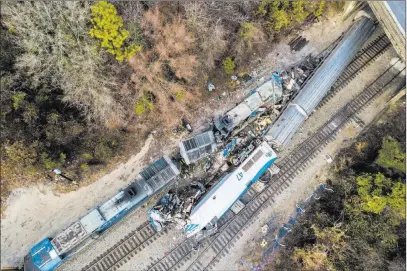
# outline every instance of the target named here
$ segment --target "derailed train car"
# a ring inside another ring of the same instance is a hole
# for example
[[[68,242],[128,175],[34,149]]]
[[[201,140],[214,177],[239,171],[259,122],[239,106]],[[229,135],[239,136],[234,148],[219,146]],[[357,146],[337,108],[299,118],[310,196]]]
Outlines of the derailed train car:
[[[355,22],[345,34],[340,42],[314,74],[284,111],[276,122],[272,124],[269,131],[265,137],[273,146],[284,147],[291,141],[291,139],[301,126],[321,101],[328,93],[335,82],[341,75],[363,45],[369,38],[375,27],[374,22],[370,15],[364,12],[357,13]]]
[[[354,23],[328,57],[279,118],[271,127],[265,137],[270,143],[279,147],[287,145],[291,138],[323,98],[371,34],[375,26],[371,17],[365,13],[359,13]],[[236,170],[227,175],[205,195],[191,211],[185,230],[188,237],[209,229],[216,227],[216,223],[235,203],[241,196],[264,172],[267,168],[271,166],[277,157],[275,153],[267,143],[263,142]],[[231,110],[218,121],[217,129],[224,130],[226,135],[240,123],[249,117],[256,109],[251,106],[251,101],[256,99],[250,97]]]
[[[188,237],[192,236],[205,229],[209,229],[215,226],[217,222],[252,185],[265,173],[267,169],[271,167],[277,158],[277,156],[273,149],[265,142],[263,142],[255,149],[243,163],[232,172],[223,177],[198,203],[192,210],[185,226],[185,231]]]
[[[72,224],[52,239],[46,238],[31,248],[29,253],[24,259],[24,270],[37,270],[46,271],[53,270],[71,257],[83,247],[85,243],[90,242],[93,237],[100,234],[119,221],[131,211],[140,206],[156,193],[173,181],[179,174],[177,167],[166,155],[145,168],[139,173],[134,182],[105,202],[91,211],[80,219]]]
[[[278,102],[282,99],[283,91],[282,83],[279,74],[273,73],[267,81],[255,89],[251,91],[251,94],[242,102],[233,108],[223,115],[215,119],[215,125],[216,129],[220,132],[223,137],[227,137],[232,131],[244,121],[251,116],[256,114],[257,112],[262,106],[274,104]]]

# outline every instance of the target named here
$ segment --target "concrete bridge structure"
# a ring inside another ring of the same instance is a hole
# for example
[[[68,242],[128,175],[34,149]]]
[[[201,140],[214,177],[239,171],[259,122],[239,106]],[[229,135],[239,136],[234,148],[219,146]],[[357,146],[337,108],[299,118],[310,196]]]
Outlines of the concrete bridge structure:
[[[395,49],[405,63],[406,63],[406,4],[405,0],[399,1],[368,1],[369,5],[376,17],[379,22],[382,26],[386,34],[392,43]]]

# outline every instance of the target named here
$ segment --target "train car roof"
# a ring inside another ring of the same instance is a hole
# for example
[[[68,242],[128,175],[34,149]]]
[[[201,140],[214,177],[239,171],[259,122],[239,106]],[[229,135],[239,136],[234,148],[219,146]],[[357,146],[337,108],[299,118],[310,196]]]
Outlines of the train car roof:
[[[228,112],[227,111],[227,116],[232,120],[232,124],[234,125],[239,123],[249,117],[252,112],[249,107],[245,102],[243,102],[241,103]]]
[[[51,242],[55,249],[59,256],[60,255],[72,249],[80,243],[85,239],[95,230],[102,225],[105,221],[97,209],[94,209],[83,217],[69,226],[56,236]]]
[[[98,208],[101,214],[102,214],[106,221],[109,221],[122,211],[133,207],[140,202],[141,202],[149,196],[143,187],[144,181],[140,180],[132,184],[125,189],[121,191],[104,203]],[[133,193],[129,195],[130,188],[134,188]]]
[[[282,86],[280,77],[276,74],[272,74],[271,78],[263,84],[256,88],[256,92],[258,92],[262,98],[263,102],[269,99],[273,96],[274,99],[277,100],[282,97]]]
[[[50,241],[48,237],[31,248],[29,254],[25,256],[24,261],[24,270],[31,271],[46,271],[53,270],[61,263],[61,259],[58,255]]]
[[[263,103],[263,102],[259,93],[257,92],[256,92],[252,94],[245,99],[244,102],[247,104],[251,111],[253,111],[260,107]]]
[[[176,166],[171,160],[168,156],[164,155],[164,156],[142,170],[138,176],[138,180],[143,180],[152,188],[152,192],[156,192],[162,188],[177,177],[180,173]]]
[[[208,131],[203,133],[196,135],[194,137],[183,140],[179,143],[180,153],[187,165],[197,161],[211,153],[216,151],[216,142],[212,131]]]

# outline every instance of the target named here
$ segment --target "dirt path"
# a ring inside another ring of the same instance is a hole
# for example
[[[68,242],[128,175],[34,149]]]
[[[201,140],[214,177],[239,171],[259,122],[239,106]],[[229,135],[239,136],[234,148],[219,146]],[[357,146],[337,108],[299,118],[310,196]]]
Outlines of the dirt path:
[[[76,191],[64,194],[55,194],[50,187],[42,185],[33,186],[28,188],[21,188],[12,192],[7,202],[8,207],[5,213],[5,217],[1,222],[1,266],[14,266],[20,263],[23,257],[28,251],[32,245],[44,238],[49,236],[53,236],[71,223],[103,201],[110,197],[120,189],[124,187],[131,182],[135,172],[137,172],[144,166],[141,162],[148,151],[154,139],[151,135],[146,141],[140,152],[132,157],[125,163],[120,165],[113,171],[87,187],[83,187]]]

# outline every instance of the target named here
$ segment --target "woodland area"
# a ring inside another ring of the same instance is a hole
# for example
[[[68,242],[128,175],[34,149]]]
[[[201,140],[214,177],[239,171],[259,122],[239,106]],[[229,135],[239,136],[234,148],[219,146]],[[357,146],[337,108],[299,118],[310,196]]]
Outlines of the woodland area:
[[[231,73],[242,77],[253,53],[263,51],[275,40],[304,23],[310,23],[322,16],[328,16],[344,7],[342,2],[269,1],[265,0],[260,2],[135,2],[50,1],[46,2],[3,2],[1,10],[1,54],[0,61],[1,83],[1,131],[2,153],[1,200],[3,208],[8,194],[13,188],[54,179],[53,168],[59,168],[77,182],[73,187],[69,182],[60,184],[73,189],[93,173],[98,171],[122,154],[136,151],[144,140],[147,133],[157,127],[169,132],[179,121],[181,116],[188,116],[192,109],[201,106],[210,95],[205,88],[209,78],[229,86]]]
[[[406,270],[406,198],[405,178],[406,174],[406,131],[405,104],[400,102],[398,106],[391,107],[389,115],[379,120],[376,125],[371,127],[363,134],[348,148],[339,153],[333,167],[334,177],[327,185],[335,192],[323,194],[319,200],[313,202],[299,220],[292,232],[285,237],[283,241],[286,247],[280,248],[268,270],[380,270],[399,271]]]

